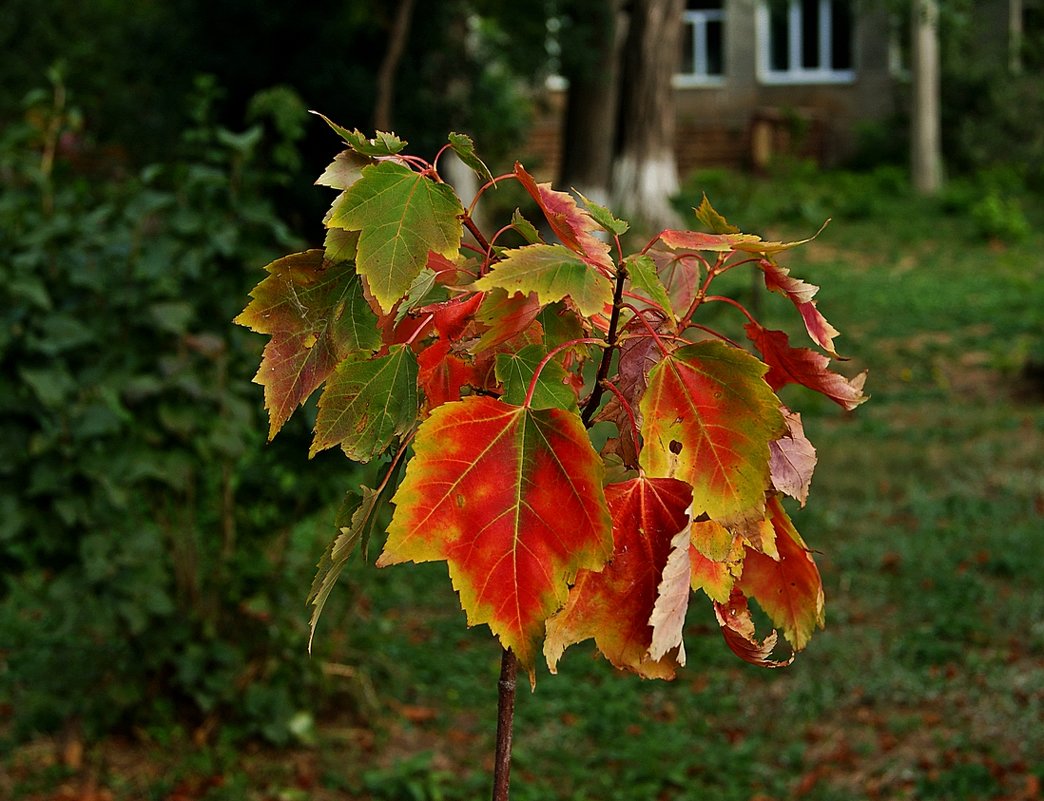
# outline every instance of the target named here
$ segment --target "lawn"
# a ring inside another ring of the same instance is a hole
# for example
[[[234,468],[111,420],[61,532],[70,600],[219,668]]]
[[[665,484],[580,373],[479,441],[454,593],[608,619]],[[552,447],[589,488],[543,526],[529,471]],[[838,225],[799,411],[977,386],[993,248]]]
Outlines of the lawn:
[[[673,683],[651,682],[614,672],[588,642],[567,651],[556,677],[540,671],[535,693],[519,692],[512,794],[513,799],[719,801],[906,799],[1037,799],[1044,781],[1044,394],[1044,209],[1027,201],[1031,233],[1013,242],[981,237],[968,217],[902,195],[853,204],[812,243],[783,258],[795,275],[822,286],[820,308],[843,334],[838,347],[852,359],[838,368],[850,376],[867,368],[870,401],[851,415],[802,390],[785,396],[820,452],[808,508],[791,508],[797,526],[816,553],[827,592],[827,626],[788,669],[769,671],[741,663],[723,645],[710,605],[694,597],[686,632],[687,666]],[[286,750],[193,743],[192,732],[142,733],[140,741],[107,740],[71,760],[52,739],[30,744],[9,757],[0,787],[23,799],[279,799],[397,799],[458,801],[488,795],[500,654],[486,629],[467,630],[442,565],[374,569],[358,560],[349,567],[316,635],[333,641],[337,660],[326,665],[330,702],[314,726],[302,719],[300,746]],[[765,227],[755,203],[749,211],[724,207],[734,222],[773,237],[807,235],[819,224],[793,218]],[[299,546],[321,549],[327,515],[298,529]],[[768,318],[791,319],[786,300],[767,295],[757,298]],[[733,293],[749,293],[749,279],[737,279]]]

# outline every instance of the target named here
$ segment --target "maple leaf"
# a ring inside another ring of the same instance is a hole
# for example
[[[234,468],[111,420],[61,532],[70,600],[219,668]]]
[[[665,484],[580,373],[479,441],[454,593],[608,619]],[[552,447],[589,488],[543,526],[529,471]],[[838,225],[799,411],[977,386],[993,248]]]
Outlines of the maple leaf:
[[[705,341],[678,349],[662,359],[649,373],[648,386],[641,400],[643,446],[639,463],[650,475],[680,478],[693,486],[693,508],[722,523],[762,515],[764,492],[770,487],[769,444],[786,430],[777,398],[762,377],[767,367],[745,351],[716,341]]]
[[[414,441],[414,456],[393,499],[395,509],[379,565],[445,560],[470,626],[486,622],[505,648],[510,648],[534,680],[534,657],[547,618],[566,602],[569,587],[580,569],[600,570],[612,552],[611,522],[601,484],[603,469],[578,416],[558,409],[535,410],[506,404],[484,396],[473,396],[439,406],[420,427]]]
[[[337,523],[338,533],[320,558],[307,600],[314,607],[310,618],[308,649],[310,653],[317,624],[327,600],[347,561],[358,545],[380,497],[380,493],[368,487],[360,486],[361,497],[353,503],[349,502],[350,516],[342,510]]]
[[[629,223],[625,221],[617,219],[608,208],[589,199],[579,192],[574,189],[574,191],[584,204],[586,209],[593,219],[607,232],[617,236],[621,236],[629,230]]]
[[[325,258],[332,263],[344,261],[354,261],[356,255],[359,233],[336,228],[329,228],[326,232],[324,243]]]
[[[371,159],[365,157],[351,150],[345,150],[337,155],[315,182],[316,185],[345,190],[362,177],[362,169],[372,163]]]
[[[789,270],[768,259],[763,259],[758,263],[764,274],[765,285],[769,290],[788,297],[800,313],[806,328],[811,338],[830,355],[839,358],[834,349],[833,340],[840,333],[829,324],[818,309],[813,298],[820,288],[789,275]]]
[[[657,271],[656,262],[647,254],[628,257],[625,262],[626,267],[632,286],[642,292],[646,298],[650,301],[674,322],[674,313],[671,300],[665,287]]]
[[[783,413],[787,426],[787,432],[779,439],[770,443],[770,471],[772,482],[775,489],[796,499],[804,506],[807,498],[817,458],[815,449],[811,442],[805,437],[800,415],[783,408]]]
[[[659,234],[659,240],[673,250],[716,252],[725,253],[736,250],[741,244],[755,245],[761,242],[761,238],[755,235],[739,233],[709,233],[666,229]]]
[[[488,167],[477,154],[473,140],[466,134],[451,132],[448,136],[448,142],[459,159],[476,173],[483,181],[495,184],[494,178]]]
[[[738,590],[733,590],[727,602],[723,603],[714,602],[714,609],[726,643],[733,652],[746,662],[764,667],[773,668],[786,667],[794,661],[794,651],[788,660],[781,661],[772,659],[771,654],[778,640],[778,633],[774,630],[760,643],[756,638],[754,625],[746,596]]]
[[[634,336],[623,339],[619,347],[618,373],[613,383],[629,404],[636,417],[636,424],[641,428],[642,420],[639,402],[647,388],[649,371],[661,360],[662,352],[652,336]],[[628,466],[638,466],[638,444],[632,440],[630,418],[622,402],[613,394],[596,416],[597,421],[613,421],[620,433],[620,456]],[[645,332],[644,327],[634,319],[623,328],[625,333]]]
[[[516,177],[542,210],[548,223],[556,235],[565,246],[605,272],[613,272],[613,263],[609,255],[610,245],[595,235],[600,226],[591,215],[578,207],[574,199],[566,193],[551,189],[550,183],[537,184],[535,180],[517,161],[514,170]]]
[[[452,189],[393,161],[383,161],[364,168],[362,177],[347,190],[329,220],[329,226],[360,232],[356,264],[357,270],[366,280],[371,292],[383,311],[388,311],[410,289],[411,285],[427,264],[429,250],[452,260],[457,255],[463,230],[460,218],[464,211]]]
[[[826,396],[850,412],[869,398],[862,391],[867,375],[865,371],[850,379],[828,369],[830,358],[806,348],[792,348],[789,344],[789,337],[785,332],[766,329],[754,323],[747,323],[745,327],[748,337],[761,353],[770,368],[764,379],[776,390],[790,383],[801,384]]]
[[[269,440],[275,436],[297,406],[303,403],[333,371],[337,364],[352,352],[375,350],[381,346],[374,316],[363,296],[361,283],[350,261],[332,264],[326,261],[322,250],[310,250],[283,257],[266,266],[269,275],[251,291],[251,302],[233,321],[256,332],[271,335],[254,381],[264,387],[265,404],[270,416]]]
[[[730,223],[719,213],[715,210],[704,192],[701,202],[698,207],[694,209],[697,219],[710,229],[711,232],[717,234],[733,234],[740,233],[740,229]]]
[[[461,295],[446,301],[429,305],[419,310],[419,314],[433,314],[433,322],[440,336],[448,340],[459,340],[472,325],[475,313],[485,298],[480,292],[469,295]]]
[[[451,343],[440,339],[422,351],[418,356],[418,384],[425,396],[425,410],[429,412],[436,407],[448,402],[460,400],[463,387],[480,385],[473,365],[450,352]]]
[[[791,242],[765,241],[756,235],[740,233],[706,233],[690,231],[665,230],[660,233],[659,240],[674,250],[685,250],[726,253],[732,251],[736,251],[765,256],[770,256],[807,243],[815,239],[823,229],[806,239]]]
[[[504,386],[503,401],[520,406],[525,399],[531,381],[536,369],[547,354],[543,346],[534,344],[526,346],[512,353],[497,354],[496,359],[495,376]],[[539,374],[530,405],[532,409],[558,408],[578,412],[577,399],[569,375],[560,362],[553,360],[545,365]]]
[[[349,130],[341,126],[317,111],[310,112],[316,114],[356,152],[364,156],[373,157],[389,156],[400,152],[408,143],[392,133],[377,131],[374,138],[368,138],[357,129]]]
[[[470,350],[474,353],[479,353],[512,339],[530,328],[540,314],[542,306],[536,294],[523,295],[502,290],[494,290],[486,293],[476,312],[476,320],[488,328]]]
[[[395,437],[404,434],[414,423],[418,410],[417,385],[417,362],[412,350],[402,345],[389,347],[387,355],[374,358],[349,358],[340,363],[320,396],[314,436],[309,457],[338,443],[349,459],[365,463],[387,448]]]
[[[651,249],[645,254],[654,261],[658,276],[670,299],[671,311],[675,320],[689,309],[699,289],[702,275],[702,263],[693,257],[657,249]]]
[[[521,237],[525,240],[527,244],[535,244],[542,241],[541,235],[535,226],[521,214],[521,210],[516,208],[512,216],[512,220],[511,225]]]
[[[754,550],[747,550],[738,587],[747,595],[755,599],[776,626],[782,629],[787,640],[795,650],[802,650],[807,644],[815,628],[824,626],[824,598],[821,578],[811,554],[790,520],[778,497],[773,497],[767,502],[766,518],[775,529],[778,560]]]
[[[744,554],[743,538],[713,520],[693,521],[690,532],[691,589],[701,590],[716,603],[727,601],[741,572]]]
[[[569,297],[584,316],[590,317],[602,313],[607,305],[611,305],[613,300],[613,287],[609,279],[596,271],[583,258],[561,245],[535,244],[503,252],[491,271],[477,281],[475,287],[481,290],[498,288],[523,294],[536,293],[541,304],[548,304]]]
[[[605,495],[612,518],[613,558],[600,572],[581,570],[564,608],[548,621],[544,655],[552,673],[567,646],[594,637],[599,649],[614,666],[651,678],[671,678],[680,661],[666,647],[658,660],[649,657],[654,631],[649,622],[660,594],[660,584],[678,533],[688,531],[691,490],[682,482],[671,479],[652,479],[640,477],[625,482],[607,485]]]
[[[649,619],[649,624],[653,631],[648,653],[650,660],[659,661],[671,651],[675,651],[677,663],[684,666],[686,660],[683,639],[683,631],[690,593],[691,575],[691,536],[688,525],[677,533],[671,542],[671,550],[662,573],[662,577],[657,590],[657,598]]]

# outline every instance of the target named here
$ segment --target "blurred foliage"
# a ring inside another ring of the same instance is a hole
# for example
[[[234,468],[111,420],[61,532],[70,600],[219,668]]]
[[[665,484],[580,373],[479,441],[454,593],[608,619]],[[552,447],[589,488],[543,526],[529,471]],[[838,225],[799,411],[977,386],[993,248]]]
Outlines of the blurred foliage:
[[[87,117],[85,129],[98,144],[111,146],[105,157],[137,166],[169,157],[184,126],[184,101],[197,74],[214,75],[225,96],[212,110],[218,123],[233,128],[245,118],[267,117],[266,127],[286,125],[281,109],[290,89],[308,108],[317,109],[351,128],[372,129],[378,69],[385,55],[398,4],[376,1],[249,4],[243,0],[98,0],[90,3],[50,0],[46,15],[33,0],[6,0],[0,20],[0,47],[9,56],[0,63],[0,124],[20,118],[20,102],[50,66],[61,63],[72,94],[78,97]],[[494,162],[517,146],[523,137],[535,103],[527,86],[548,67],[544,49],[548,9],[541,6],[521,14],[515,5],[501,0],[433,0],[415,4],[408,42],[397,71],[393,126],[418,152],[432,157],[449,129],[468,132],[487,144],[483,153]],[[322,124],[309,120],[299,147],[305,174],[320,174],[334,140]],[[307,221],[324,210],[306,182],[297,182],[275,193],[283,215],[298,214]],[[281,154],[277,166],[296,171]]]
[[[302,469],[308,426],[300,423],[270,447],[261,441],[260,388],[250,383],[261,342],[229,324],[263,263],[299,244],[265,199],[275,178],[269,167],[287,163],[300,128],[283,103],[269,133],[261,122],[239,133],[212,123],[211,108],[217,92],[211,82],[200,82],[191,113],[194,122],[166,163],[102,181],[81,169],[80,113],[70,108],[59,73],[52,71],[52,90],[33,94],[21,120],[0,132],[0,379],[0,639],[0,709],[12,715],[15,737],[70,724],[90,735],[115,729],[181,723],[205,734],[224,721],[277,742],[290,738],[295,714],[312,707],[319,666],[307,658],[304,599],[315,554],[292,538],[292,522],[314,514],[349,484],[348,464],[337,456]],[[267,102],[261,95],[254,107],[262,118]]]
[[[999,13],[999,4],[976,4],[970,0],[945,0],[941,22],[941,128],[945,161],[953,174],[969,175],[1003,165],[1018,165],[1025,185],[1037,190],[1044,189],[1044,94],[1040,90],[1044,67],[1044,15],[1030,3],[1023,13],[1023,32],[1019,45],[1019,68],[1013,71],[1007,47],[1009,41],[1003,32],[984,33],[983,26],[990,13]]]

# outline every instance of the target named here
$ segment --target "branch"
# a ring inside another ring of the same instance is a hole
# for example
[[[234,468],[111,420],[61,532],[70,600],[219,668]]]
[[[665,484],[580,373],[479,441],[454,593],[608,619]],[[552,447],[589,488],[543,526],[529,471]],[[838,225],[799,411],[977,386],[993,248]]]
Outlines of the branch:
[[[624,286],[627,276],[626,267],[620,262],[618,269],[612,309],[607,336],[607,346],[603,352],[592,393],[582,412],[581,419],[586,428],[590,428],[592,419],[598,408],[604,391],[603,383],[608,377],[613,353],[617,346],[618,338],[618,328],[623,299]]]
[[[492,801],[509,801],[510,768],[517,671],[517,659],[511,650],[505,649],[502,655],[501,670],[498,685],[498,716]]]

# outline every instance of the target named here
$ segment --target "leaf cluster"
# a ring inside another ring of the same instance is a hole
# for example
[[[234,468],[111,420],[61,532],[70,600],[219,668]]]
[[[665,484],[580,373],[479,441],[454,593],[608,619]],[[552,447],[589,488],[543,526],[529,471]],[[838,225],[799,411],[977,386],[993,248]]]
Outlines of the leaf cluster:
[[[337,445],[354,461],[389,460],[377,488],[362,487],[359,504],[344,514],[312,588],[313,628],[341,569],[385,502],[394,506],[378,565],[444,560],[470,625],[486,624],[531,674],[541,651],[552,673],[566,647],[591,637],[613,665],[650,677],[670,678],[684,661],[683,626],[693,590],[706,597],[730,649],[748,662],[775,667],[777,632],[757,636],[748,601],[754,598],[796,652],[823,622],[823,589],[812,554],[783,508],[783,494],[805,503],[816,457],[798,416],[776,394],[787,384],[800,384],[851,410],[863,402],[863,375],[850,379],[830,368],[838,333],[817,308],[817,287],[793,276],[776,258],[802,242],[767,242],[732,225],[703,198],[694,215],[703,230],[663,230],[632,254],[622,248],[628,224],[598,205],[538,182],[518,162],[511,173],[493,178],[466,136],[455,134],[431,162],[409,154],[395,135],[380,133],[372,139],[329,123],[347,145],[316,182],[339,191],[326,216],[326,248],[296,253],[273,262],[237,322],[270,337],[255,380],[264,386],[272,436],[310,395],[321,388],[311,454]],[[767,289],[791,301],[816,349],[792,346],[787,332],[767,328],[738,301],[711,291],[716,278],[739,268],[759,271]],[[484,195],[508,180],[520,183],[544,217],[537,227],[518,212],[491,236],[480,230],[472,214]],[[451,147],[486,182],[466,205],[438,173],[439,157]],[[720,304],[740,316],[748,342],[745,346],[700,321],[703,310]],[[600,421],[612,432],[597,449],[589,430]]]

